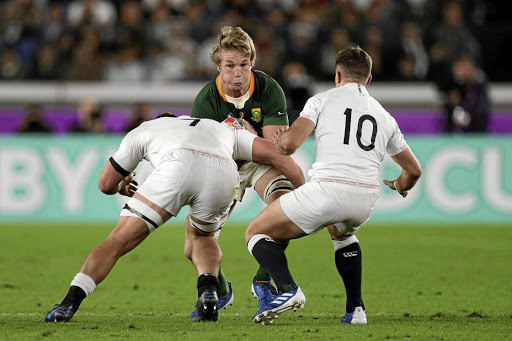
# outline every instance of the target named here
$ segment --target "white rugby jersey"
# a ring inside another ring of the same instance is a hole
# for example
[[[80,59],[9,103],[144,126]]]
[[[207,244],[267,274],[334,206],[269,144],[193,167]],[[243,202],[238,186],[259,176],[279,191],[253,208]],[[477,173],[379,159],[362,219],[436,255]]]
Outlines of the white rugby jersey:
[[[218,157],[231,161],[236,166],[232,160],[252,160],[252,145],[255,135],[245,130],[237,130],[227,125],[208,119],[197,119],[186,116],[174,117],[164,117],[144,122],[136,128],[129,132],[123,139],[120,146],[111,159],[113,165],[120,174],[126,175],[134,169],[144,159],[150,162],[155,169],[170,152],[179,149],[186,149]]]
[[[407,148],[406,142],[394,118],[369,94],[364,86],[354,83],[350,83],[343,86],[331,89],[311,97],[307,102],[300,116],[309,119],[315,123],[315,137],[316,159],[309,173],[312,180],[338,180],[373,185],[379,185],[378,173],[386,151],[392,157]]]

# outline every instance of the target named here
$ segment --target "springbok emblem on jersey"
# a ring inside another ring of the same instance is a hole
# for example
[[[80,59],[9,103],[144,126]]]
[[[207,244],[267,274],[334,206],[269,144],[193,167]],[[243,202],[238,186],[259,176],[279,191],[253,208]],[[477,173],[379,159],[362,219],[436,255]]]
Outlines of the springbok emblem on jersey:
[[[251,119],[256,122],[260,122],[262,118],[261,113],[261,108],[252,108],[251,111],[252,115]]]

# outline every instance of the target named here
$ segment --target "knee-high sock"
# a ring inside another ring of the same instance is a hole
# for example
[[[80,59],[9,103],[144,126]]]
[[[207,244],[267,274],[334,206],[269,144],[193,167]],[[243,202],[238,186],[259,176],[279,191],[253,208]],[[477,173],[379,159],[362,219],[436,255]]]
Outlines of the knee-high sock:
[[[289,292],[297,287],[289,270],[287,260],[283,250],[274,240],[266,235],[258,234],[251,238],[248,243],[248,249],[258,262],[270,275],[275,282],[278,290],[278,292]]]
[[[223,272],[222,268],[221,268],[218,275],[219,285],[218,292],[218,296],[221,297],[229,295],[230,289],[229,290],[229,285],[226,277],[224,273]]]
[[[361,292],[362,272],[362,255],[359,243],[356,237],[354,235],[343,241],[333,241],[335,249],[335,262],[338,271],[343,280],[347,296],[346,307],[346,312],[353,312],[356,306],[361,306],[364,308]]]
[[[270,281],[271,277],[261,265],[260,265],[255,276],[256,281],[261,282],[266,282]],[[278,244],[284,252],[289,244],[290,243],[278,243]]]

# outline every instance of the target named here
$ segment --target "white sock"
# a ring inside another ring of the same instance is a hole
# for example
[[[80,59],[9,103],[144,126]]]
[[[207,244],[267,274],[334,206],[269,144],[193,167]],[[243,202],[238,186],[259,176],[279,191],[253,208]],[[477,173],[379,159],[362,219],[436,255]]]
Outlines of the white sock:
[[[87,275],[82,273],[78,273],[74,278],[71,283],[70,285],[79,287],[85,292],[87,296],[91,294],[95,289],[96,288],[96,284],[92,278]]]
[[[355,243],[359,242],[356,236],[355,235],[351,235],[350,237],[342,241],[338,241],[334,240],[333,239],[334,251],[336,251],[345,247],[353,243]]]

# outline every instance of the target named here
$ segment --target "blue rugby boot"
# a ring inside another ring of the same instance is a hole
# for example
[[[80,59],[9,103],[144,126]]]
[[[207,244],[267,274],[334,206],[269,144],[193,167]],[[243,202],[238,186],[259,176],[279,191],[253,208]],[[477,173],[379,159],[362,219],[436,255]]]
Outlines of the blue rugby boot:
[[[272,284],[271,280],[267,282],[260,281],[256,281],[256,277],[254,277],[252,283],[251,287],[251,291],[253,296],[258,299],[258,307],[259,309],[257,314],[261,312],[265,308],[274,300],[277,295],[277,290]]]
[[[69,306],[55,305],[55,306],[51,311],[46,314],[45,319],[46,322],[69,322],[72,318],[75,312],[73,309],[73,307]]]
[[[341,323],[352,324],[367,324],[367,319],[366,314],[364,310],[361,306],[359,306],[354,309],[354,311],[350,313],[346,313],[346,314],[341,321]]]
[[[257,313],[256,313],[252,320],[256,323],[267,324],[267,323],[272,324],[274,319],[277,319],[280,314],[290,310],[296,311],[298,307],[303,309],[306,301],[306,298],[300,287],[298,287],[291,291],[282,293],[277,295],[275,299]]]

